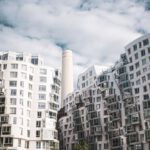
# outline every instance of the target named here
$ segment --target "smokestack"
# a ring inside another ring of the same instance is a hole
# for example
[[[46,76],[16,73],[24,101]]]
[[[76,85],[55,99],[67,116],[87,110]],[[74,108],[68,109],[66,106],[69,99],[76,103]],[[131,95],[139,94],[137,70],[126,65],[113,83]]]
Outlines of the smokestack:
[[[72,55],[72,51],[70,50],[66,50],[63,52],[62,59],[62,78],[61,93],[61,107],[65,106],[64,105],[64,99],[69,93],[73,92],[73,66]]]

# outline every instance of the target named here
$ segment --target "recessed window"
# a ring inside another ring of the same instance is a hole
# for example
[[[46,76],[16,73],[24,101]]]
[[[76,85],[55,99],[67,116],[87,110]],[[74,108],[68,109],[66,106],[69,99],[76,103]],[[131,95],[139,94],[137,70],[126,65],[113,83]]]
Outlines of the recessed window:
[[[47,80],[47,78],[42,76],[40,78],[40,82],[44,82],[44,84]]]
[[[36,137],[40,137],[40,131],[38,129],[36,132]]]
[[[148,39],[144,39],[146,40],[143,40],[143,45],[145,46],[149,44],[149,40]]]
[[[17,72],[10,72],[10,77],[15,78],[17,78]]]
[[[138,59],[138,53],[135,54],[135,59]]]
[[[134,51],[138,50],[137,49],[137,47],[136,43],[133,47]]]
[[[17,85],[17,81],[10,81],[9,84],[9,86],[14,87],[18,86]]]
[[[14,96],[18,95],[17,94],[17,90],[16,89],[12,89],[11,91],[11,95]]]
[[[11,64],[11,69],[18,69],[18,64]]]
[[[141,56],[145,56],[145,50],[142,50],[141,52]]]
[[[145,65],[146,63],[146,58],[144,59],[142,59],[142,65]]]
[[[47,70],[45,69],[40,69],[40,74],[42,74],[46,75],[47,74]]]

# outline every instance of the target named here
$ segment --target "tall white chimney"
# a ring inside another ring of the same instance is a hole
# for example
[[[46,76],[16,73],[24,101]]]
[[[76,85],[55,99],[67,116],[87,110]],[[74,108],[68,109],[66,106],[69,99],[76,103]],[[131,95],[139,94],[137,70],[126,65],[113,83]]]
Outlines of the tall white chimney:
[[[63,52],[62,59],[62,78],[61,93],[61,107],[65,106],[64,105],[64,99],[69,93],[73,92],[73,66],[72,55],[72,51],[70,50],[66,50]]]

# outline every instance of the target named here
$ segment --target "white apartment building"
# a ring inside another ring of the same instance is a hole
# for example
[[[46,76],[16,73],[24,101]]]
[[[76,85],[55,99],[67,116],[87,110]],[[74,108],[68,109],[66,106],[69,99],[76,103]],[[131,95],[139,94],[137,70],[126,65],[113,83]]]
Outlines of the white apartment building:
[[[63,115],[59,119],[60,126],[59,131],[60,129],[61,142],[60,140],[61,145],[60,150],[73,150],[74,144],[78,143],[82,140],[87,141],[90,146],[90,150],[150,150],[150,33],[139,38],[128,44],[125,48],[125,53],[120,55],[120,60],[116,62],[114,66],[103,72],[96,74],[95,68],[93,67],[88,68],[86,71],[79,75],[78,83],[78,91],[70,93],[64,100],[64,111]],[[71,123],[71,129],[69,126]]]
[[[49,67],[45,65],[43,59],[39,56],[33,56],[29,54],[10,52],[1,52],[0,55],[0,150],[35,150],[39,149],[44,150],[49,150],[53,148],[58,149],[58,143],[56,126],[57,116],[57,111],[59,107],[60,93],[60,74],[59,70]]]

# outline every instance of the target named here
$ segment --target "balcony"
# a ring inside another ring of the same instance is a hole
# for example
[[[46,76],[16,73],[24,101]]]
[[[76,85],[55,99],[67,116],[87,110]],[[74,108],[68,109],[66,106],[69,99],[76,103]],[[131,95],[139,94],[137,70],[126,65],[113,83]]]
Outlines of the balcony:
[[[140,118],[138,113],[134,114],[133,114],[127,117],[127,121],[126,122],[128,126],[128,124],[135,125],[140,123]]]
[[[148,130],[145,130],[145,136],[147,141],[150,141],[150,129],[146,129]]]
[[[1,133],[3,134],[1,135],[11,135],[11,127],[9,126],[3,126],[2,129]]]
[[[4,114],[5,112],[5,107],[4,106],[0,106],[0,114]]]
[[[131,133],[133,134],[128,134],[127,137],[127,144],[132,144],[139,143],[140,142],[139,138],[139,134],[137,133]]]
[[[3,124],[8,124],[9,122],[9,116],[5,115],[6,116],[0,116],[0,125]]]

